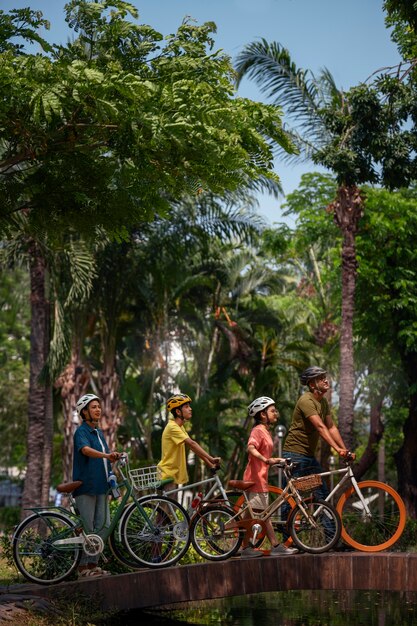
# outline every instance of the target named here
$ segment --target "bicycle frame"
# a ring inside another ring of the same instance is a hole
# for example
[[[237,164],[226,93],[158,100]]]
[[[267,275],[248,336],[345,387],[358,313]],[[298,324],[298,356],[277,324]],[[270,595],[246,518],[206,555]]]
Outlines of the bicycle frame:
[[[362,494],[360,489],[358,488],[358,484],[353,472],[351,465],[349,465],[345,468],[318,473],[322,477],[338,475],[343,475],[339,483],[333,488],[325,499],[326,502],[330,502],[338,492],[343,493],[350,484],[352,485],[362,505],[364,514],[369,518],[371,518],[371,514],[368,503]]]
[[[109,526],[101,528],[103,542],[105,543],[109,537],[115,530],[117,525],[121,522],[127,502],[132,497],[140,513],[153,532],[155,527],[145,510],[140,504],[140,500],[136,496],[133,488],[124,474],[121,468],[118,467],[123,479],[118,485],[118,487],[127,488],[120,501],[114,514],[111,518]],[[60,549],[65,549],[66,546],[83,545],[88,542],[89,533],[85,532],[82,518],[78,513],[60,506],[58,507],[54,506],[52,507],[30,508],[34,513],[39,515],[43,512],[48,510],[59,511],[74,522],[76,530],[79,534],[78,538],[73,536],[66,538],[56,540],[53,545]],[[109,489],[108,494],[112,491]]]
[[[294,479],[287,476],[287,484],[275,501],[268,505],[268,507],[259,513],[255,513],[248,498],[246,490],[242,492],[245,498],[246,505],[236,513],[232,521],[228,526],[228,530],[240,529],[245,530],[245,540],[251,539],[255,544],[259,537],[259,529],[255,527],[260,521],[261,531],[261,536],[265,535],[265,522],[272,517],[272,515],[282,507],[284,503],[292,499],[295,501],[295,505],[312,524],[316,526],[314,518],[304,505],[304,500],[295,486]],[[247,512],[249,512],[250,517],[241,518]],[[253,527],[254,531],[252,538],[250,534]],[[286,520],[281,522],[284,527]]]
[[[214,474],[212,477],[190,484],[185,485],[176,489],[171,490],[167,490],[161,489],[164,496],[170,497],[174,494],[178,493],[182,493],[187,490],[191,490],[196,487],[201,487],[213,483],[209,490],[205,493],[201,504],[206,504],[215,495],[217,491],[220,492],[221,498],[225,502],[230,504],[228,499],[226,490],[225,490],[221,481],[217,474]]]

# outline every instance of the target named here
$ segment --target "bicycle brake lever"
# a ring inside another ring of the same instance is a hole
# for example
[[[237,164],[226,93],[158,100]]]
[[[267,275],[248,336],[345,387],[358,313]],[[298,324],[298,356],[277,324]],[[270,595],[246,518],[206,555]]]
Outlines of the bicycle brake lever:
[[[117,465],[121,467],[125,467],[128,461],[128,455],[125,453],[121,453],[121,455],[117,461],[116,462]]]
[[[284,467],[286,467],[290,469],[294,469],[298,467],[299,463],[294,461],[290,458],[285,458],[284,463]]]

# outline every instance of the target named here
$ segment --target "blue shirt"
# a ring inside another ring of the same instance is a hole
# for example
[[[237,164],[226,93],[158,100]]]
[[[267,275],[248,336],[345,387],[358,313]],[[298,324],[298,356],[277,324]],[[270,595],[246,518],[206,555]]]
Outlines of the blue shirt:
[[[91,428],[85,421],[77,429],[74,436],[73,480],[79,480],[83,481],[83,485],[73,492],[75,497],[84,494],[93,495],[99,495],[107,493],[109,488],[107,480],[106,467],[108,474],[111,470],[111,463],[106,459],[88,457],[81,452],[82,448],[86,446],[98,451],[108,453],[109,449],[103,435],[102,430]]]

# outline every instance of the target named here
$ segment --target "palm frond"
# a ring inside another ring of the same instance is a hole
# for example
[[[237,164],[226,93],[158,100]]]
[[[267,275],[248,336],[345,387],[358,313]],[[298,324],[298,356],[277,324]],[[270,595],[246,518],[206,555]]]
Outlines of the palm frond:
[[[67,296],[64,303],[65,308],[83,305],[86,303],[92,291],[94,278],[96,277],[96,264],[92,252],[80,241],[74,243],[72,241],[64,251],[64,257],[68,265],[71,280]]]
[[[317,80],[316,79],[317,90],[320,95],[320,99],[328,106],[342,108],[345,103],[343,96],[343,92],[337,86],[333,76],[328,68],[323,68],[320,73]]]
[[[263,92],[277,105],[281,106],[287,114],[310,138],[311,144],[321,141],[325,130],[320,113],[321,109],[327,104],[328,90],[332,83],[329,72],[324,70],[318,80],[311,71],[298,68],[291,58],[289,51],[276,42],[268,43],[264,38],[260,41],[248,44],[238,56],[235,65],[238,77],[238,84],[246,76],[253,79]],[[323,92],[322,80],[326,88]]]
[[[284,150],[277,144],[274,148],[274,156],[278,158],[282,162],[291,165],[298,163],[300,161],[300,157],[304,160],[311,160],[316,152],[318,147],[317,143],[312,142],[310,138],[304,136],[295,129],[288,129],[287,127],[286,131],[294,145],[297,147],[298,154],[291,154]],[[320,138],[320,146],[321,144],[323,138]]]

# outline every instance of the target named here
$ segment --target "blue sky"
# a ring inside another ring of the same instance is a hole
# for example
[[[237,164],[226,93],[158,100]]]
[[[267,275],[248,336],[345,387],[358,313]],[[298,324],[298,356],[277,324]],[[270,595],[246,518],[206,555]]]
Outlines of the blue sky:
[[[140,22],[149,24],[164,35],[174,32],[187,15],[198,22],[213,21],[217,24],[216,48],[221,48],[234,58],[244,45],[259,38],[277,41],[289,49],[297,65],[317,72],[325,66],[331,71],[339,87],[346,89],[365,80],[376,70],[399,62],[399,56],[385,26],[381,0],[257,0],[130,0],[139,9]],[[0,9],[7,11],[14,8],[30,7],[41,11],[51,23],[51,29],[46,38],[56,43],[66,43],[68,36],[63,9],[66,0],[0,0]],[[291,166],[276,162],[276,168],[286,193],[296,188],[302,173],[308,171],[312,166],[307,164]],[[269,222],[280,221],[280,205],[283,200],[277,200],[261,195],[259,211]],[[254,99],[264,99],[253,85],[245,80],[239,91],[240,95]]]

